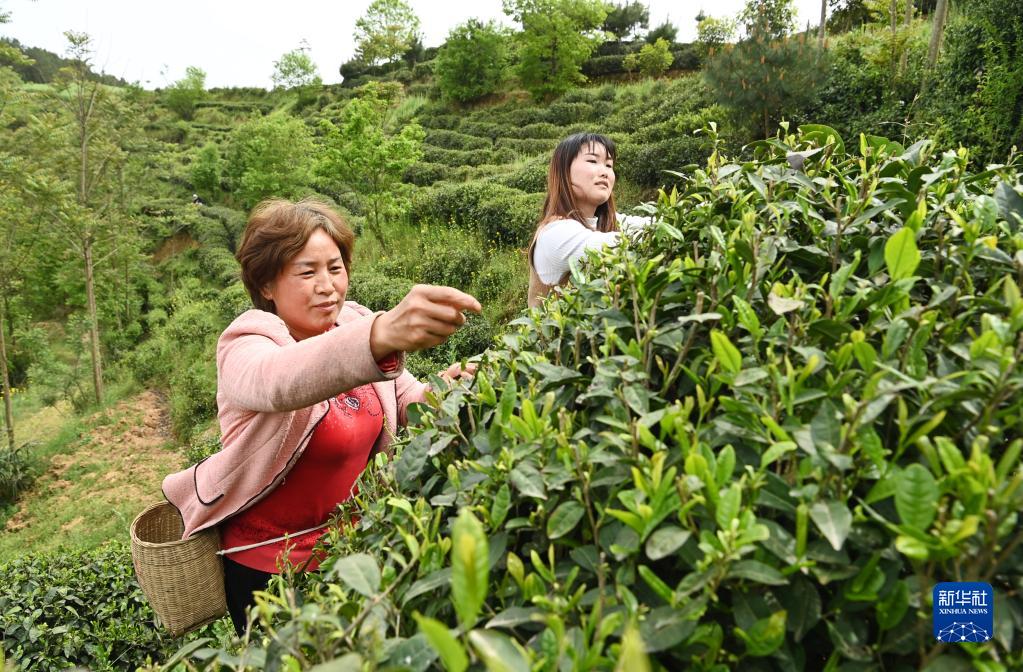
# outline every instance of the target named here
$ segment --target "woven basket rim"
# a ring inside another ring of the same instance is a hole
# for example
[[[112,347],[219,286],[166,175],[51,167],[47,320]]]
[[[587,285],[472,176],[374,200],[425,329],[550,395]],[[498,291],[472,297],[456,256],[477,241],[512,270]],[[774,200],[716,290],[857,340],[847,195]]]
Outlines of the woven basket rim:
[[[130,536],[131,542],[139,547],[150,548],[167,548],[192,544],[200,538],[198,534],[186,538],[164,542],[153,542],[144,540],[139,538],[137,532],[138,525],[143,518],[156,513],[165,514],[171,512],[180,519],[180,515],[177,509],[170,502],[164,501],[150,505],[137,515],[133,520],[130,527]]]

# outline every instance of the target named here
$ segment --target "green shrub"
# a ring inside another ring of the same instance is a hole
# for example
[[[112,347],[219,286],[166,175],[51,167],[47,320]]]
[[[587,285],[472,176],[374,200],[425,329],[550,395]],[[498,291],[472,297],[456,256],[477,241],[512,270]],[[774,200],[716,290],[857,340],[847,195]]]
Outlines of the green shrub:
[[[492,142],[508,133],[509,129],[501,124],[488,121],[475,120],[471,118],[464,118],[457,126],[458,130],[464,134],[490,140]]]
[[[12,449],[6,446],[0,450],[0,505],[5,505],[16,502],[20,493],[33,482],[32,463],[32,457],[29,444],[23,444]]]
[[[538,140],[560,140],[574,133],[586,130],[581,126],[571,127],[567,127],[558,125],[548,122],[540,122],[520,127],[510,128],[504,132],[504,138],[514,138]]]
[[[685,165],[703,163],[709,151],[709,146],[705,136],[695,136],[691,135],[671,138],[647,145],[638,145],[626,142],[619,147],[616,171],[620,176],[643,186],[654,187],[674,183],[678,179],[662,171],[680,171]]]
[[[225,248],[208,245],[204,245],[198,249],[199,266],[216,287],[226,287],[240,280],[240,266],[232,253]]]
[[[292,642],[301,641],[306,666],[346,656],[345,665],[430,667],[439,656],[483,668],[499,657],[509,669],[572,669],[589,660],[595,669],[711,670],[1018,669],[1023,663],[1019,643],[1023,562],[1023,440],[1018,427],[1023,408],[1023,300],[1017,259],[1022,250],[1023,187],[1015,167],[970,175],[965,150],[932,157],[925,143],[908,149],[875,137],[838,149],[828,129],[814,128],[759,145],[756,159],[729,164],[717,154],[678,191],[659,196],[660,225],[638,244],[592,254],[562,296],[520,318],[489,353],[470,389],[454,389],[421,415],[398,459],[364,474],[359,500],[344,511],[360,518],[326,540],[330,556],[302,589],[303,601],[264,601],[260,614],[267,640],[250,653],[248,668],[276,669]],[[990,581],[996,596],[994,639],[982,645],[954,648],[934,641],[930,616],[932,587],[950,578]],[[228,663],[233,654],[222,650],[201,665]],[[800,173],[787,167],[791,152],[804,159]]]
[[[444,164],[424,162],[418,162],[406,168],[402,178],[404,182],[420,186],[428,186],[446,179],[451,171],[450,167]]]
[[[440,110],[427,107],[421,110],[417,120],[424,129],[439,129],[450,130],[459,129],[463,117],[460,115],[444,113]]]
[[[508,138],[499,138],[496,143],[496,148],[513,150],[518,156],[532,156],[545,154],[549,157],[559,140],[549,139],[530,139]]]
[[[619,75],[627,72],[624,66],[625,54],[614,54],[612,55],[604,55],[592,56],[582,64],[581,69],[582,74],[589,78],[600,77],[605,77],[611,75]]]
[[[197,358],[191,361],[179,361],[169,375],[169,395],[171,424],[176,435],[187,441],[196,429],[217,415],[216,393],[217,381],[215,347],[209,347]]]
[[[467,166],[476,166],[484,164],[499,164],[513,161],[516,157],[515,152],[508,149],[491,149],[461,150],[445,149],[427,145],[423,148],[423,162],[443,164],[450,167]]]
[[[203,460],[221,450],[222,446],[219,433],[205,432],[189,442],[183,461],[183,468],[186,468]]]
[[[549,159],[546,155],[525,160],[520,163],[520,167],[514,167],[505,174],[496,177],[497,182],[526,193],[536,193],[545,192],[547,187],[547,174]]]
[[[374,311],[389,310],[399,303],[409,291],[414,283],[410,280],[402,277],[395,277],[368,270],[353,273],[347,299],[358,303]]]
[[[421,226],[432,222],[454,225],[465,230],[478,232],[487,240],[500,244],[522,246],[528,244],[538,218],[544,194],[526,194],[495,182],[479,181],[462,184],[447,185],[422,192],[416,196],[412,210],[411,219],[413,224]]]
[[[48,556],[26,556],[0,567],[0,629],[3,633],[3,650],[7,658],[27,670],[53,671],[84,668],[100,672],[134,669],[153,659],[166,659],[183,641],[169,636],[154,621],[154,615],[135,580],[129,549],[121,544],[113,544],[99,551],[83,552],[62,551]],[[208,627],[197,635],[210,634],[212,628]]]
[[[425,144],[445,149],[466,150],[486,149],[492,147],[493,143],[486,139],[477,137],[472,135],[467,135],[458,131],[439,129],[433,129],[428,132],[424,140]]]

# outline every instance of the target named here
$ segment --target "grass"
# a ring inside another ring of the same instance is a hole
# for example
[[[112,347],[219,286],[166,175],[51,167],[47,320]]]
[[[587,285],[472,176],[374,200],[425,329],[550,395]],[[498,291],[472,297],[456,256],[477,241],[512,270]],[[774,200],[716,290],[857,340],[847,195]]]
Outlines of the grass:
[[[19,400],[16,424],[20,443],[28,443],[35,482],[19,497],[19,501],[0,510],[0,564],[27,554],[54,552],[59,549],[96,549],[111,540],[127,541],[130,522],[144,507],[163,498],[159,487],[164,475],[181,468],[181,455],[174,447],[159,397],[150,391],[135,395],[136,387],[129,382],[109,385],[107,404],[88,415],[75,415],[67,402],[47,407],[27,393]]]

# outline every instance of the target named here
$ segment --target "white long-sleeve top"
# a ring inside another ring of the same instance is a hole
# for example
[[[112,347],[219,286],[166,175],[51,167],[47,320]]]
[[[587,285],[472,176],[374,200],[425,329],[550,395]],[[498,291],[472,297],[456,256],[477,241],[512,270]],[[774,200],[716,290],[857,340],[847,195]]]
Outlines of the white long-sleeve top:
[[[616,218],[621,231],[600,232],[588,227],[573,219],[564,219],[552,221],[543,227],[537,236],[532,262],[540,280],[547,285],[556,285],[569,269],[571,263],[584,256],[587,249],[597,249],[604,245],[615,246],[620,242],[622,232],[632,237],[651,223],[652,217],[616,214]],[[596,227],[597,217],[586,219],[590,227]]]

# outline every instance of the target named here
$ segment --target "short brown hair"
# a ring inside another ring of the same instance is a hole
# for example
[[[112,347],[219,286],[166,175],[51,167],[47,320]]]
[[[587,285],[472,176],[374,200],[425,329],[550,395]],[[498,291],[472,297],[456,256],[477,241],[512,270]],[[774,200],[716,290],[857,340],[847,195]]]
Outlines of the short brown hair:
[[[277,278],[284,266],[302,250],[316,229],[323,229],[338,246],[346,271],[350,271],[354,239],[353,232],[341,216],[325,203],[308,198],[295,203],[282,199],[265,200],[257,205],[251,213],[236,256],[241,266],[241,277],[256,309],[276,313],[274,302],[262,296],[262,290]]]

